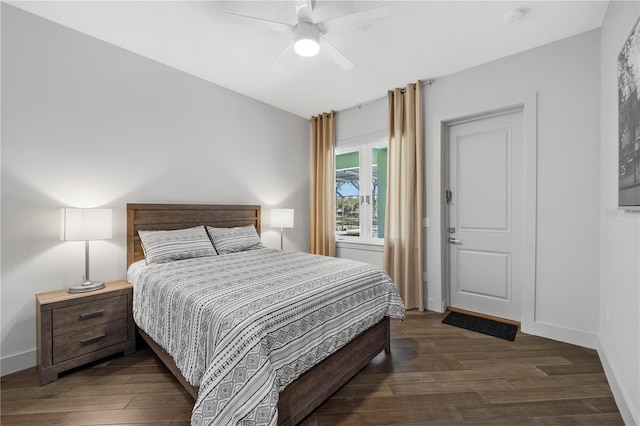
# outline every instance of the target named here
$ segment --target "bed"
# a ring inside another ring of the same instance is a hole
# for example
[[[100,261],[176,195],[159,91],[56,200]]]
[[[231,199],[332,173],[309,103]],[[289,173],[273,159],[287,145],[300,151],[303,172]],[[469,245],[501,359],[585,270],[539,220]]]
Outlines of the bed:
[[[357,373],[382,351],[390,353],[390,316],[384,316],[372,325],[367,323],[370,319],[358,321],[358,327],[368,327],[363,330],[352,327],[359,333],[347,343],[334,346],[341,347],[300,375],[293,374],[294,379],[276,394],[277,408],[275,418],[256,407],[242,424],[271,424],[290,425],[297,424]],[[138,231],[177,230],[203,225],[219,228],[245,227],[251,225],[259,232],[261,223],[260,206],[249,205],[137,204],[127,204],[127,264],[130,270],[137,270],[145,257]],[[211,391],[211,375],[203,377],[202,387],[208,394],[199,399],[200,388],[185,377],[184,362],[178,361],[182,368],[178,367],[177,360],[164,349],[171,346],[165,342],[160,344],[144,328],[138,326],[138,332],[196,401],[192,423],[211,424],[206,414],[219,409],[207,399],[214,393],[222,394],[223,383],[218,383]],[[252,265],[262,261],[265,269],[277,262],[311,262],[315,264],[326,262],[331,258],[260,248],[249,253],[239,253],[234,261],[238,261],[244,255]],[[399,307],[395,296],[391,295],[393,315],[402,318],[404,313]],[[186,263],[200,264],[198,258],[180,262],[183,270],[188,270]],[[134,283],[134,306],[137,285],[141,292],[145,285],[143,279],[140,284]],[[217,271],[223,271],[222,262],[210,267]],[[214,256],[209,263],[222,261],[221,256]],[[241,393],[240,388],[229,387],[233,393]],[[158,275],[175,274],[166,270]],[[193,382],[193,374],[187,374]],[[279,369],[278,380],[283,369]],[[147,278],[148,282],[157,278]],[[227,266],[236,270],[243,269]],[[224,404],[232,404],[225,400]]]

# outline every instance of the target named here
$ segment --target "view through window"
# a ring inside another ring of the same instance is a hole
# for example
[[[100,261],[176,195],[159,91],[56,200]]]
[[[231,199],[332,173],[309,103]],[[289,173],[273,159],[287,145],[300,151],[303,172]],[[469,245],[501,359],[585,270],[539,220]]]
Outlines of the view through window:
[[[335,183],[336,191],[336,235],[338,239],[363,240],[380,239],[384,238],[384,230],[386,195],[387,179],[387,149],[385,145],[378,143],[337,151],[336,160],[336,179]]]

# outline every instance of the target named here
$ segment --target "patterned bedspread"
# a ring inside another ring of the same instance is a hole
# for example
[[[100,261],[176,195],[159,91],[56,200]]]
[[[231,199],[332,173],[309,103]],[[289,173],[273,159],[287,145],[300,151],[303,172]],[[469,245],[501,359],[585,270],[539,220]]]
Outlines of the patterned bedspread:
[[[146,266],[143,261],[135,263],[128,270],[128,279],[134,286],[134,318],[137,325],[157,342],[172,356],[183,375],[193,386],[199,386],[199,394],[192,413],[192,425],[275,425],[277,421],[277,405],[279,392],[300,375],[386,316],[404,318],[404,305],[388,275],[377,267],[356,261],[267,249],[259,249],[230,254]]]

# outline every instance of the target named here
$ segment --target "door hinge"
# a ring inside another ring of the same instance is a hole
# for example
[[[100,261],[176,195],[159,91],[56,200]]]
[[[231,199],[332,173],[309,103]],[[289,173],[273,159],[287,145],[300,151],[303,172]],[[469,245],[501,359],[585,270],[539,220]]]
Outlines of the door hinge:
[[[446,202],[449,204],[451,204],[452,200],[452,191],[448,189],[447,189],[445,193],[446,195]]]

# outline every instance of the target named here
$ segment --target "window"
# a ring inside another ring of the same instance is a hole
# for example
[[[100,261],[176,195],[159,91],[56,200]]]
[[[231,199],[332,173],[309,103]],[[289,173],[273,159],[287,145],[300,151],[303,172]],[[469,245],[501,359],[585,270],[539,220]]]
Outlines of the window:
[[[336,173],[335,178],[336,198],[335,202],[336,210],[336,236],[338,240],[361,241],[372,241],[384,239],[384,230],[386,195],[387,179],[387,153],[386,140],[376,143],[340,149],[336,149]]]

